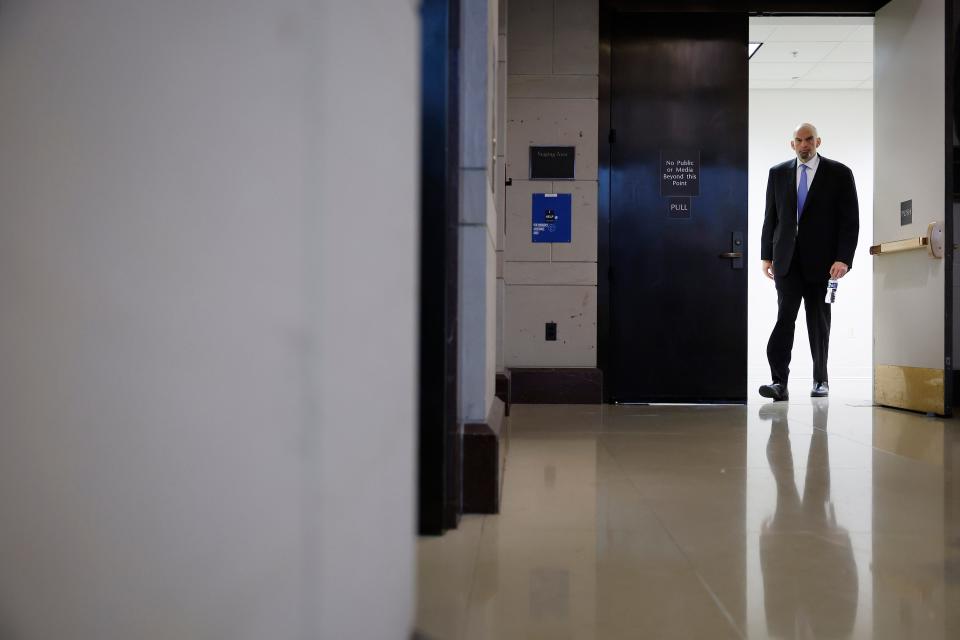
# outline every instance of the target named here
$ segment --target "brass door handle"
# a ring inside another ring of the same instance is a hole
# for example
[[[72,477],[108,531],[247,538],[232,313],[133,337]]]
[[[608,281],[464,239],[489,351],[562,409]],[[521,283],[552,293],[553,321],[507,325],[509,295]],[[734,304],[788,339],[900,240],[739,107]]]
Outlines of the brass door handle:
[[[743,257],[744,241],[743,232],[739,231],[733,231],[730,235],[730,251],[719,254],[718,258],[730,260],[730,268],[734,270],[742,270],[744,261]]]
[[[936,221],[929,223],[926,236],[886,242],[870,247],[869,254],[874,256],[917,249],[927,248],[928,254],[934,258],[942,258],[944,254],[945,236],[943,223]]]

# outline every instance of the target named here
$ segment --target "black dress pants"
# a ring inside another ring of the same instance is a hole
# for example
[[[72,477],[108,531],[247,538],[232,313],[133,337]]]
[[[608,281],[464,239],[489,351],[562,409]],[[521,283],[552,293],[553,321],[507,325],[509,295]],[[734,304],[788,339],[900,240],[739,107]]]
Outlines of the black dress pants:
[[[801,300],[804,304],[813,366],[813,382],[828,382],[827,365],[831,316],[831,305],[825,302],[826,287],[830,274],[817,281],[806,281],[802,274],[798,256],[794,255],[790,269],[785,276],[774,276],[778,297],[778,317],[767,345],[767,355],[774,383],[787,384],[795,331],[795,324]]]

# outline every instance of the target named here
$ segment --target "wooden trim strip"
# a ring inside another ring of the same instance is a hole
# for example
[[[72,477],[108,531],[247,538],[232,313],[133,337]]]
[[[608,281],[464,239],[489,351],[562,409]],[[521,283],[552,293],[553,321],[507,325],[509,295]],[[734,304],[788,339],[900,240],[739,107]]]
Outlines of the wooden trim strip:
[[[499,512],[502,478],[507,441],[507,422],[505,418],[505,404],[498,398],[494,398],[486,423],[468,423],[464,424],[463,441],[463,513],[486,514],[495,514]]]
[[[603,400],[603,372],[597,368],[510,368],[510,398],[512,404],[601,404]]]
[[[944,369],[910,367],[895,365],[874,365],[874,400],[876,404],[926,413],[945,415],[944,388]]]

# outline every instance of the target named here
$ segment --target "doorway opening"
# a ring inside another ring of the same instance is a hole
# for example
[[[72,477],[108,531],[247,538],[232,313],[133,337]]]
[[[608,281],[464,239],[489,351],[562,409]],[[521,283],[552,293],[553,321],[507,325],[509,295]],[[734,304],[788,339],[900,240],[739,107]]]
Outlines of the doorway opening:
[[[750,17],[749,39],[755,51],[749,60],[749,158],[748,399],[759,400],[756,389],[771,379],[765,348],[776,319],[777,299],[774,283],[765,277],[760,268],[760,238],[764,215],[766,185],[769,167],[794,157],[789,143],[794,127],[803,121],[815,124],[822,141],[820,155],[846,164],[854,174],[859,202],[860,234],[852,270],[839,281],[837,300],[833,306],[828,361],[831,397],[868,401],[872,398],[873,286],[873,263],[868,251],[872,240],[874,139],[873,128],[873,17],[806,16],[802,17]],[[802,398],[813,383],[813,363],[807,343],[806,321],[802,309],[797,319],[790,378],[792,394]]]

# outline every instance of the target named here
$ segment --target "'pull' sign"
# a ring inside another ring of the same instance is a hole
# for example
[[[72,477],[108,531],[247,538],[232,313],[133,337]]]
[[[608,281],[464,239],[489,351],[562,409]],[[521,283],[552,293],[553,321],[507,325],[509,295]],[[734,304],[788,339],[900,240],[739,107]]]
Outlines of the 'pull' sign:
[[[669,198],[668,203],[668,217],[676,219],[689,219],[690,217],[691,198]]]

